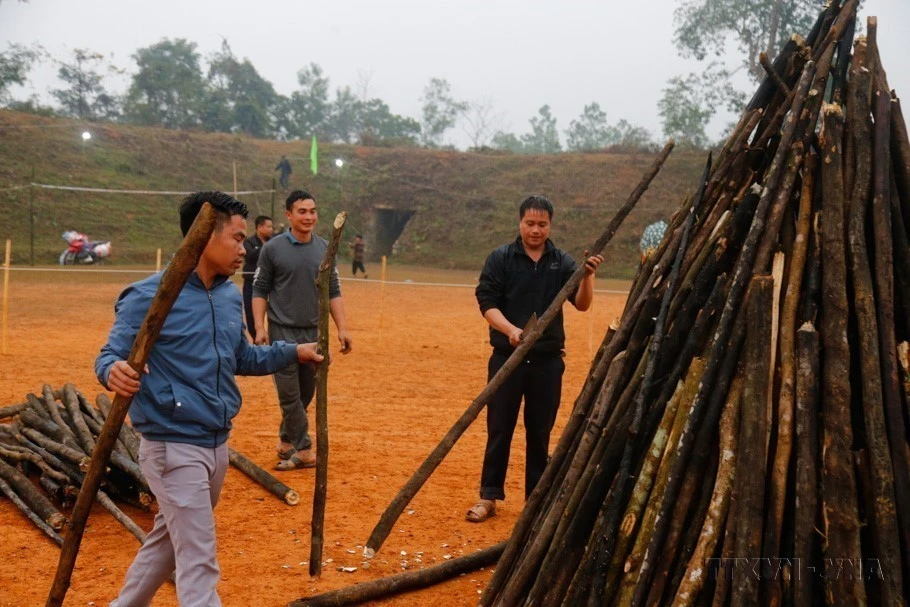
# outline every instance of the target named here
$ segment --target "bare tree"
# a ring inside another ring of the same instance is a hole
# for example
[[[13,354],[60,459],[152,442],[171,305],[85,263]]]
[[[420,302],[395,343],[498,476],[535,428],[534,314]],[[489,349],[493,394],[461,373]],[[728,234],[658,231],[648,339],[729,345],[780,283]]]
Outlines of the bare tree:
[[[494,133],[501,129],[503,114],[495,112],[492,96],[487,96],[466,103],[460,114],[461,127],[471,141],[473,148],[478,149],[488,145]]]

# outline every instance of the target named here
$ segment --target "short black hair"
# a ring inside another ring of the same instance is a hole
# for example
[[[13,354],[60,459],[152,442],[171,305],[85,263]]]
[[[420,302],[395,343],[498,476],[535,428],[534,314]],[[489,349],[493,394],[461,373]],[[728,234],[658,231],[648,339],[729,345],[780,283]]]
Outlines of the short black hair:
[[[272,221],[272,218],[268,216],[264,215],[260,215],[255,218],[254,225],[257,228],[264,224],[267,221]]]
[[[527,211],[533,209],[541,210],[547,212],[551,221],[554,211],[553,203],[546,197],[538,195],[532,195],[523,200],[519,208],[519,218],[522,219]]]
[[[289,195],[286,200],[286,210],[290,211],[292,208],[294,203],[299,200],[313,200],[315,204],[315,198],[309,193],[305,191],[301,190],[293,190]]]
[[[181,231],[185,237],[204,203],[208,202],[215,208],[217,217],[216,230],[220,230],[224,223],[233,215],[239,215],[246,219],[248,215],[248,210],[245,204],[223,192],[217,191],[202,191],[191,194],[184,199],[179,209]]]
[[[356,238],[361,238],[363,237],[362,234],[358,233],[356,234],[355,235]]]

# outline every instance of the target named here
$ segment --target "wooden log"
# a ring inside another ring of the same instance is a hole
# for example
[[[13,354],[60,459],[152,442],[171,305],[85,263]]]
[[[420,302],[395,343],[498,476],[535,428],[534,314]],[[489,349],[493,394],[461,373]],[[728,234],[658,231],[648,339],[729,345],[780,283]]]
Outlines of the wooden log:
[[[645,449],[645,445],[649,444],[653,438],[644,430],[643,423],[646,412],[646,403],[650,403],[655,387],[655,374],[667,327],[670,304],[677,288],[695,219],[696,208],[700,206],[712,165],[712,157],[709,153],[698,190],[683,228],[682,240],[670,273],[658,316],[655,322],[654,336],[649,347],[649,361],[633,407],[633,415],[617,477],[608,497],[610,505],[606,510],[602,533],[603,539],[597,559],[601,565],[592,584],[591,595],[598,597],[602,595],[606,581],[606,573],[615,548],[616,531],[633,485],[634,478],[632,470],[637,454]]]
[[[0,456],[4,457],[8,462],[27,462],[38,468],[41,472],[42,476],[45,476],[57,482],[68,482],[68,476],[54,469],[38,454],[30,450],[23,448],[17,448],[13,446],[4,444],[0,444]]]
[[[745,295],[749,279],[756,264],[759,242],[763,235],[768,211],[782,174],[784,159],[796,134],[797,123],[791,121],[783,131],[780,144],[766,176],[764,192],[760,200],[748,235],[736,264],[729,294],[706,360],[705,380],[693,405],[680,451],[661,503],[659,516],[641,570],[633,599],[634,604],[643,604],[649,590],[653,572],[653,561],[660,552],[666,537],[670,515],[688,463],[688,457],[694,446],[694,437],[702,423],[702,418],[708,410],[716,424],[723,402],[717,402],[713,410],[709,405],[709,390],[715,389],[714,384],[722,364],[730,354],[730,339],[733,335],[740,305]],[[807,97],[813,73],[808,64],[794,92],[791,112],[798,116]]]
[[[42,388],[43,400],[42,401],[52,421],[59,426],[62,431],[72,436],[75,441],[75,436],[63,420],[60,414],[52,388],[46,384]]]
[[[501,368],[412,476],[391,502],[375,527],[364,549],[364,556],[371,559],[385,540],[406,506],[477,416],[504,380],[513,372],[544,330],[561,311],[562,305],[577,288],[586,272],[582,264],[566,283],[551,303],[547,310],[538,320],[537,329],[530,331]],[[588,249],[591,255],[600,254],[611,239],[622,222],[640,198],[660,169],[675,145],[671,139],[664,148],[632,194],[594,244]]]
[[[130,424],[124,422],[121,427],[118,433],[118,438],[124,445],[134,461],[138,461],[139,438]],[[104,420],[108,416],[112,407],[112,403],[106,394],[100,392],[96,397],[96,402],[98,409],[102,412]]]
[[[62,545],[63,539],[55,531],[61,527],[53,527],[46,522],[30,508],[29,504],[24,501],[20,497],[4,479],[0,477],[0,492],[12,501],[15,506],[37,527],[46,535],[59,545]]]
[[[617,591],[621,593],[615,603],[625,605],[631,603],[640,573],[640,565],[645,559],[646,551],[650,541],[663,494],[679,451],[679,443],[687,423],[687,419],[700,384],[703,380],[704,363],[695,361],[689,371],[679,403],[679,411],[674,421],[657,473],[632,549],[623,565],[624,576]]]
[[[50,420],[50,415],[43,403],[37,396],[32,393],[27,393],[26,399],[29,406],[28,410],[30,410],[34,413],[45,419]]]
[[[760,555],[761,551],[767,448],[765,437],[768,431],[766,407],[770,390],[771,312],[773,293],[773,278],[758,276],[752,279],[752,286],[747,306],[747,337],[744,356],[745,368],[741,416],[738,441],[740,448],[738,466],[750,473],[737,475],[736,484],[739,501],[737,515],[736,546],[735,553],[739,555]],[[759,584],[754,575],[739,575],[733,581],[731,607],[759,604]]]
[[[433,585],[495,563],[504,550],[506,542],[502,542],[491,547],[416,571],[404,573],[355,585],[309,597],[300,598],[288,604],[288,607],[341,607],[380,599],[411,590]]]
[[[20,431],[23,435],[33,442],[39,445],[51,453],[79,467],[82,472],[86,471],[90,464],[90,458],[83,453],[65,444],[60,443],[32,428],[25,427]]]
[[[769,60],[767,53],[761,51],[759,58],[760,63],[768,76],[781,93],[786,96],[790,94],[790,89],[781,77]]]
[[[21,404],[7,405],[9,406],[0,407],[0,420],[1,420],[13,417],[30,406],[28,403],[19,403]]]
[[[75,435],[80,445],[86,454],[91,454],[95,445],[94,439],[84,420],[74,386],[68,382],[64,387],[63,394],[63,401],[66,409],[69,413]]]
[[[100,425],[103,425],[104,421],[104,417],[99,410],[91,405],[91,404],[82,393],[77,390],[76,394],[80,407],[85,414],[91,417],[94,421]]]
[[[271,493],[289,505],[293,506],[298,504],[300,499],[299,494],[268,472],[257,465],[242,454],[234,450],[229,448],[229,461],[235,467],[262,486]]]
[[[876,495],[876,525],[880,515],[889,523],[878,527],[883,539],[881,564],[884,570],[895,572],[887,576],[883,584],[883,597],[888,602],[902,596],[902,578],[910,578],[910,559],[906,559],[901,569],[900,542],[910,551],[910,456],[904,423],[895,330],[892,233],[890,208],[891,204],[890,112],[891,100],[886,89],[874,92],[873,116],[875,121],[872,178],[872,224],[874,239],[874,308],[877,324],[882,401],[875,404],[864,398],[864,409],[869,409],[874,418],[865,420]],[[874,423],[879,434],[874,438],[869,431],[870,420]],[[897,518],[901,519],[899,530]]]
[[[822,250],[824,254],[822,269],[822,335],[823,361],[822,371],[823,467],[821,492],[823,505],[825,554],[832,559],[854,558],[861,554],[857,505],[856,481],[853,471],[851,448],[853,436],[850,414],[850,354],[847,334],[848,308],[846,289],[847,284],[842,160],[843,134],[843,112],[839,105],[826,105],[823,109],[823,129],[820,136],[822,155],[822,187],[824,195],[822,213]],[[867,602],[863,580],[848,580],[834,570],[824,579],[827,604],[862,605]]]
[[[146,540],[147,534],[127,515],[118,507],[104,491],[99,490],[96,495],[97,502],[103,507],[138,540],[140,544],[144,544]]]
[[[87,426],[94,437],[100,437],[103,426],[103,419],[101,423],[99,423],[90,415],[86,414],[83,419],[84,419]],[[115,452],[119,452],[123,456],[132,460],[132,456],[118,436],[115,442]]]
[[[196,266],[203,250],[208,243],[215,226],[216,214],[210,203],[204,203],[183,242],[165,271],[158,289],[132,347],[128,362],[137,373],[142,373],[149,354],[169,312],[190,274]],[[72,514],[71,529],[66,536],[54,580],[46,602],[47,607],[60,607],[68,589],[88,515],[102,478],[115,441],[132,400],[118,395],[106,420],[102,434],[93,453],[92,465],[88,471]]]
[[[791,460],[793,439],[793,418],[796,376],[796,356],[795,352],[796,322],[800,297],[802,290],[802,278],[808,249],[812,201],[814,196],[814,176],[817,169],[817,155],[810,152],[805,161],[797,223],[797,228],[780,322],[780,370],[781,380],[777,411],[777,435],[772,470],[772,479],[768,487],[768,519],[766,525],[763,554],[776,557],[779,553],[786,499],[788,474]]]
[[[8,483],[19,496],[37,516],[55,530],[61,529],[65,522],[65,518],[35,486],[30,480],[15,468],[0,459],[0,477]]]
[[[328,478],[328,461],[329,447],[327,409],[327,392],[330,357],[329,342],[329,282],[335,268],[335,258],[347,215],[345,211],[335,217],[331,239],[319,268],[317,279],[318,311],[318,345],[320,353],[324,355],[324,360],[317,364],[316,379],[317,465],[313,504],[311,530],[311,548],[309,562],[309,573],[311,577],[321,576],[322,566],[323,531]]]
[[[719,434],[720,438],[720,456],[715,485],[707,518],[699,534],[698,543],[688,562],[685,574],[672,603],[674,607],[684,607],[694,605],[704,587],[707,577],[706,565],[714,554],[716,546],[722,538],[722,531],[726,521],[737,473],[737,459],[739,448],[737,440],[743,383],[739,376],[733,382],[721,417]]]
[[[794,530],[793,554],[800,562],[810,564],[817,563],[814,547],[817,538],[818,488],[818,403],[819,381],[819,337],[812,323],[804,323],[797,333],[798,371],[796,377],[796,464]],[[814,576],[798,576],[794,585],[794,606],[799,607],[810,607],[815,593]]]

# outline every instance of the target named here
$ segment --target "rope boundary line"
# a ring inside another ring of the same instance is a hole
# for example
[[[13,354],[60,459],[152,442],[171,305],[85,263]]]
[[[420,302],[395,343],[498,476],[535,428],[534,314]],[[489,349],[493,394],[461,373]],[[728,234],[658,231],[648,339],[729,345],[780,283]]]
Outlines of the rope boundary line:
[[[83,273],[105,273],[109,274],[126,273],[153,275],[156,271],[139,269],[114,269],[106,270],[94,268],[84,268],[76,269],[64,267],[56,268],[33,268],[10,266],[9,271],[32,272],[60,272]],[[477,284],[459,283],[443,283],[403,280],[394,281],[388,280],[383,283],[389,285],[402,285],[459,288],[476,288]],[[355,283],[377,283],[382,284],[383,280],[371,279],[339,277],[340,281]],[[608,289],[594,289],[595,293],[628,295],[628,291]],[[238,276],[245,273],[237,272]]]

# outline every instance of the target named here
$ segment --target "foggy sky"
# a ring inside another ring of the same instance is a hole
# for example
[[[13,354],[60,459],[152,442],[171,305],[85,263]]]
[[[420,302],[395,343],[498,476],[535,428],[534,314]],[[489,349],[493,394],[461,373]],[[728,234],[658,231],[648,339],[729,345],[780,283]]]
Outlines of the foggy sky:
[[[238,58],[246,58],[285,96],[297,88],[296,71],[314,61],[330,79],[331,97],[336,87],[369,83],[367,95],[385,100],[392,112],[420,119],[420,96],[430,78],[447,78],[455,97],[464,101],[490,97],[501,118],[501,129],[520,135],[529,131],[529,120],[543,104],[550,104],[565,146],[565,130],[589,102],[598,102],[612,124],[622,118],[647,128],[658,141],[663,138],[657,104],[668,78],[697,70],[699,63],[680,59],[672,42],[674,0],[605,1],[469,0],[434,2],[415,0],[360,1],[196,0],[160,0],[154,3],[107,0],[32,0],[27,3],[0,1],[0,48],[10,42],[42,44],[53,56],[70,59],[73,48],[86,48],[108,55],[113,64],[134,73],[133,51],[166,38],[184,38],[196,43],[203,58],[219,50],[225,38]],[[879,45],[891,87],[910,96],[910,39],[905,32],[910,22],[909,0],[866,0],[862,16],[879,16]],[[29,86],[12,90],[17,99],[36,93],[50,104],[49,90],[59,87],[54,66],[46,63],[32,71]],[[129,79],[112,77],[105,83],[111,92],[124,93]],[[708,134],[715,138],[732,117],[720,112]],[[445,139],[463,148],[469,143],[464,133],[453,128]],[[754,88],[741,73],[735,82],[750,95]],[[739,64],[738,54],[728,62]]]

